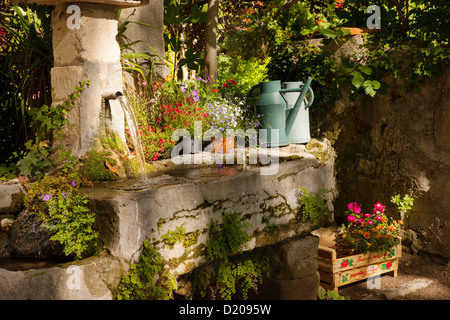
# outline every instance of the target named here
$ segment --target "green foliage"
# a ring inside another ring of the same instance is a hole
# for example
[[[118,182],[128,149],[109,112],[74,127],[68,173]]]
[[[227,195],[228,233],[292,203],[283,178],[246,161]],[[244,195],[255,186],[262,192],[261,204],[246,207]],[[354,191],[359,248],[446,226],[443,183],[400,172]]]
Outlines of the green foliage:
[[[264,276],[268,276],[269,272],[269,258],[261,251],[257,251],[242,253],[242,248],[249,239],[249,236],[245,230],[251,225],[247,222],[241,220],[239,215],[235,214],[223,216],[223,225],[217,225],[212,219],[209,225],[209,237],[206,244],[206,251],[207,255],[212,262],[214,266],[208,266],[196,271],[193,282],[194,288],[204,297],[208,292],[211,299],[215,298],[229,300],[233,298],[244,299],[248,299],[249,290],[257,288],[258,283],[262,282]]]
[[[198,230],[195,232],[190,233],[186,233],[186,232],[185,228],[183,223],[181,226],[177,226],[175,230],[176,231],[167,231],[165,234],[161,235],[161,238],[166,245],[170,248],[174,248],[172,247],[178,242],[180,242],[186,249],[197,242],[199,235],[200,234]]]
[[[186,66],[189,70],[193,70],[199,72],[204,65],[204,33],[202,27],[206,19],[208,4],[204,3],[199,4],[189,0],[164,0],[164,37],[166,57],[166,63],[171,70],[171,74],[175,80],[179,79],[182,67]]]
[[[14,178],[17,176],[16,172],[17,170],[16,166],[13,164],[0,164],[0,180],[6,180]]]
[[[266,71],[266,66],[268,62],[268,59],[262,61],[256,58],[252,57],[245,59],[240,56],[231,57],[221,54],[218,58],[218,69],[219,71],[217,80],[223,92],[231,86],[231,93],[236,97],[246,97],[251,87],[256,84],[267,80]],[[226,81],[230,79],[236,80],[236,85],[232,86],[226,85]]]
[[[221,13],[220,15],[221,23],[224,27],[219,30],[219,42],[223,52],[232,57],[240,56],[244,59],[256,58],[260,60],[264,60],[268,58],[270,51],[275,47],[283,43],[288,39],[295,39],[304,28],[313,28],[315,24],[314,19],[303,2],[276,0],[264,3],[259,1],[251,2],[224,0],[220,2],[221,8]]]
[[[318,299],[321,300],[350,300],[350,297],[348,296],[342,296],[333,290],[326,290],[321,286],[319,286],[318,291]]]
[[[291,81],[305,81],[309,75],[313,78],[312,88],[316,97],[320,97],[320,99],[315,99],[314,106],[311,110],[316,114],[322,114],[327,111],[330,106],[340,94],[340,89],[345,80],[338,77],[338,72],[337,61],[331,57],[330,53],[318,47],[304,43],[297,47],[288,43],[283,43],[272,51],[270,61],[267,65],[267,73],[269,80],[281,80],[282,82]]]
[[[13,152],[23,151],[23,144],[39,131],[32,123],[29,111],[45,104],[50,105],[51,95],[50,70],[53,64],[51,13],[51,7],[34,5],[26,6],[14,6],[7,0],[0,3],[0,85],[2,89],[0,93],[0,163],[17,161],[17,156],[10,158]]]
[[[154,249],[148,242],[144,241],[142,250],[137,263],[132,265],[129,274],[122,277],[119,286],[119,292],[117,295],[117,300],[168,300],[172,298],[172,292],[177,289],[176,282],[174,277],[164,272],[164,262],[161,254]]]
[[[342,58],[340,67],[327,47],[316,47],[303,41],[295,43],[287,39],[270,52],[270,62],[267,66],[269,80],[300,81],[311,75],[313,79],[312,87],[317,98],[311,111],[312,123],[331,107],[337,98],[343,93],[354,99],[361,93],[374,97],[377,93],[386,95],[388,85],[382,79],[386,77],[401,78],[404,92],[415,89],[426,80],[431,82],[441,75],[443,70],[442,66],[450,62],[450,51],[448,47],[448,14],[450,6],[442,1],[434,2],[421,0],[405,2],[378,0],[370,3],[381,7],[382,29],[371,34],[366,34],[362,49],[367,49]],[[301,33],[305,36],[316,33],[324,36],[322,43],[327,45],[334,40],[339,46],[349,39],[346,32],[334,27],[345,26],[365,28],[367,2],[362,0],[345,1],[342,8],[334,8],[334,2],[309,1],[311,12],[320,23],[320,27],[304,28]],[[435,25],[436,29],[430,28],[429,25]]]
[[[411,210],[414,204],[414,198],[410,196],[407,194],[406,193],[402,199],[399,193],[391,198],[391,202],[397,205],[398,210],[405,213],[409,210]]]
[[[272,223],[264,227],[264,231],[267,232],[272,232],[278,229],[279,227],[279,225],[275,223]]]
[[[209,226],[210,232],[210,236],[207,241],[206,246],[206,250],[208,257],[212,260],[221,260],[225,259],[230,255],[234,255],[242,252],[242,246],[249,240],[249,236],[245,230],[246,228],[250,227],[250,224],[244,220],[240,220],[240,215],[236,214],[231,214],[223,217],[223,224],[221,225],[216,224],[212,218]]]
[[[319,224],[323,222],[330,216],[330,212],[328,208],[327,203],[325,196],[326,193],[330,192],[330,190],[323,190],[318,193],[309,193],[305,188],[301,188],[302,191],[298,193],[298,202],[300,206],[299,214],[302,222],[309,220],[313,221],[315,224]]]
[[[78,194],[78,187],[81,181],[75,173],[67,176],[63,175],[53,176],[46,176],[42,179],[36,182],[28,192],[25,198],[25,204],[31,214],[35,214],[41,222],[43,227],[48,230],[52,240],[60,242],[64,247],[64,252],[67,256],[71,256],[80,259],[89,256],[94,252],[96,243],[97,233],[94,229],[95,215],[88,207],[88,197]]]
[[[51,107],[44,105],[40,108],[33,108],[30,112],[33,118],[33,122],[38,131],[34,139],[29,140],[24,144],[27,150],[21,157],[17,164],[17,167],[22,175],[29,176],[34,175],[39,178],[42,178],[44,174],[55,168],[59,165],[63,165],[66,169],[71,166],[69,163],[75,161],[70,152],[62,153],[59,147],[55,150],[52,146],[53,142],[61,138],[61,133],[63,132],[63,128],[67,123],[66,115],[73,107],[75,102],[86,87],[90,85],[90,81],[85,82],[81,81],[79,87],[75,87],[73,93],[68,96],[68,100],[61,105]],[[54,162],[49,157],[57,150],[59,157],[55,157]]]

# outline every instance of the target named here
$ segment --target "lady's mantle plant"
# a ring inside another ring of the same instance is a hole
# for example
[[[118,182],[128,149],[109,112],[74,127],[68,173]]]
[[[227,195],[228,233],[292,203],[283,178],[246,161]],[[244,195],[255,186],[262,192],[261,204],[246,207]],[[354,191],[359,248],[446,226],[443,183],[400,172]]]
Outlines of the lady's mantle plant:
[[[79,259],[86,257],[92,254],[95,248],[95,240],[97,237],[97,233],[94,229],[95,214],[87,207],[88,200],[87,196],[79,194],[78,187],[80,183],[80,179],[70,175],[68,176],[60,175],[58,176],[46,176],[35,184],[28,192],[25,201],[27,208],[31,214],[35,214],[41,222],[41,226],[47,229],[50,235],[50,239],[59,242],[63,245],[66,256],[70,256]]]
[[[400,228],[401,220],[397,221],[385,215],[385,206],[378,202],[374,206],[372,213],[363,213],[360,206],[356,202],[348,203],[347,220],[347,225],[342,224],[343,232],[336,236],[336,243],[339,247],[350,248],[359,253],[380,252],[387,252],[393,247],[400,243]]]

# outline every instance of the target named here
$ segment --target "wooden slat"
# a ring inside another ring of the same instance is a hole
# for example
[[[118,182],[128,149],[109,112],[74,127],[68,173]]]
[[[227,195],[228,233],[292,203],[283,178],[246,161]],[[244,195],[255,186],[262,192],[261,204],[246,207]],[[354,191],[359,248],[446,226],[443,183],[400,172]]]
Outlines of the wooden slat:
[[[397,258],[401,256],[401,244],[394,248],[395,252],[393,256],[386,254],[385,255],[377,253],[363,254],[358,254],[345,257],[337,259],[333,264],[333,268],[334,272],[338,272],[346,270],[354,269],[355,268],[360,267],[371,264],[375,264],[390,260]]]
[[[336,258],[336,252],[334,249],[323,246],[319,246],[318,252],[318,256],[321,258],[325,259],[330,260],[330,262],[335,260]]]
[[[320,270],[319,269],[320,281],[322,281],[330,284],[334,284],[334,275],[330,273]]]
[[[340,286],[348,284],[369,278],[379,274],[382,274],[394,271],[398,269],[398,258],[393,260],[384,262],[379,264],[371,265],[340,272],[336,274],[336,285]],[[386,264],[391,264],[389,268],[383,267],[383,265],[386,266]]]
[[[319,259],[318,262],[318,266],[319,270],[322,270],[326,272],[333,273],[333,270],[332,266],[328,260],[323,260]]]

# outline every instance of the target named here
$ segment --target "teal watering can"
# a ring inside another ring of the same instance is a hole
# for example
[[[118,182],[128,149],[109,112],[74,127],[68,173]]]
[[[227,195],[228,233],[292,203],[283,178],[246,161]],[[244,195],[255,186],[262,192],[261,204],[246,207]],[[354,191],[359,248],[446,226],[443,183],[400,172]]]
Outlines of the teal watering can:
[[[314,94],[310,85],[313,79],[309,76],[306,83],[298,82],[283,83],[284,88],[281,88],[281,81],[279,80],[258,83],[251,88],[248,95],[250,97],[253,91],[259,87],[260,94],[256,104],[256,113],[262,114],[261,125],[261,129],[267,129],[267,147],[277,147],[289,145],[291,143],[306,143],[310,141],[309,126],[309,117],[308,108],[312,105],[314,98]],[[308,90],[310,93],[310,98],[308,102],[304,103],[305,97]],[[278,129],[278,135],[273,131]]]

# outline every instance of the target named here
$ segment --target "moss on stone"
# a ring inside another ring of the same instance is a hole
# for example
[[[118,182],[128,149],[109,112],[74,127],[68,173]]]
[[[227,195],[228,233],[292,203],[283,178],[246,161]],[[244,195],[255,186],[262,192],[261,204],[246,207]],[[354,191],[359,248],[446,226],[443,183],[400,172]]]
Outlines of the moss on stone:
[[[113,180],[118,178],[118,175],[112,171],[108,169],[105,163],[107,160],[109,164],[113,166],[117,165],[117,160],[111,157],[111,152],[100,152],[92,151],[88,153],[87,158],[82,161],[82,165],[79,171],[81,175],[86,176],[90,180],[94,181],[107,180]]]

